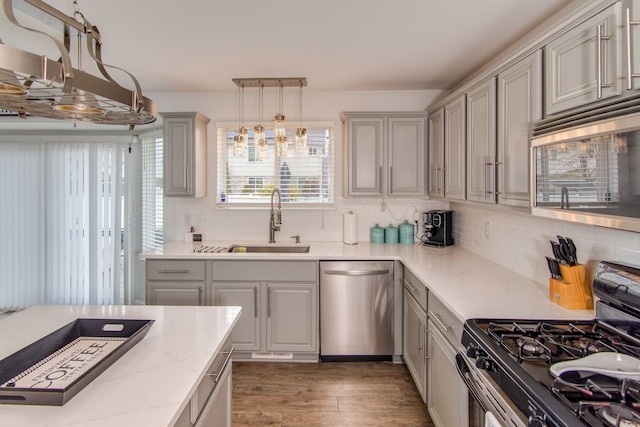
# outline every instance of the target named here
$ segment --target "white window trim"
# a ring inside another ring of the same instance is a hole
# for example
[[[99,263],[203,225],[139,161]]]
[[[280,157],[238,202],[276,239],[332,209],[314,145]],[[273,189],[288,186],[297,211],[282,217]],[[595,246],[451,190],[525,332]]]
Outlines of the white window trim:
[[[331,128],[333,132],[333,141],[330,147],[330,175],[332,190],[332,202],[302,203],[289,202],[286,204],[287,210],[336,210],[336,204],[337,190],[336,186],[337,182],[335,159],[336,135],[336,122],[332,121],[303,121],[302,126],[308,129],[319,128]],[[237,202],[229,203],[227,197],[227,202],[221,203],[218,182],[218,166],[220,162],[220,156],[226,156],[226,146],[222,149],[218,139],[220,129],[227,129],[238,128],[238,122],[215,122],[216,148],[216,160],[215,189],[216,209],[223,210],[264,210],[270,208],[270,202],[261,202],[243,203]],[[244,127],[252,128],[258,123],[246,122]],[[290,122],[288,128],[295,127]],[[267,127],[271,127],[271,123],[267,123]]]

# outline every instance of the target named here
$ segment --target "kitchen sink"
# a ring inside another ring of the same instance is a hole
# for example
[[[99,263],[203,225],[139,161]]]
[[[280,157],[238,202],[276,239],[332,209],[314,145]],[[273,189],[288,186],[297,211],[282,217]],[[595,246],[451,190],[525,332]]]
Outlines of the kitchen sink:
[[[309,253],[310,245],[306,244],[285,245],[269,244],[260,245],[252,244],[237,244],[233,246],[232,252],[262,253]],[[240,249],[244,247],[244,250]]]

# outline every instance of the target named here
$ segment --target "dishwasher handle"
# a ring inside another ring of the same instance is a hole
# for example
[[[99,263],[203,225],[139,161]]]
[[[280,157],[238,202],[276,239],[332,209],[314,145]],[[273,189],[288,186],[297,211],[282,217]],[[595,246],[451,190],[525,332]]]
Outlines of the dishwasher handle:
[[[385,275],[390,273],[390,269],[378,269],[376,270],[326,270],[322,273],[329,275],[357,276],[380,275]]]

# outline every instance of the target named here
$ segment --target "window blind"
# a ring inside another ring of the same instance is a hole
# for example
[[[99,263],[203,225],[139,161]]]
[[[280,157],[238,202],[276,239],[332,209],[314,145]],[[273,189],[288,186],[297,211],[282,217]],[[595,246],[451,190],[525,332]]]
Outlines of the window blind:
[[[142,250],[146,251],[161,246],[163,242],[163,137],[147,137],[142,139],[141,143],[142,157]]]
[[[0,196],[6,204],[0,215],[0,233],[7,238],[0,243],[0,307],[25,307],[36,304],[119,304],[124,302],[123,239],[123,220],[126,216],[124,182],[128,149],[128,144],[116,143],[12,143],[4,142],[0,144],[2,168],[0,174]]]
[[[274,188],[279,188],[282,196],[282,203],[301,206],[314,206],[334,203],[334,131],[332,126],[317,125],[307,126],[308,148],[303,152],[296,152],[293,142],[288,145],[286,154],[278,154],[274,144],[274,129],[266,129],[267,147],[267,159],[261,159],[255,146],[253,138],[253,130],[249,131],[247,148],[241,156],[234,155],[233,141],[238,129],[217,124],[218,158],[217,201],[237,206],[269,203],[271,193]],[[295,141],[295,129],[287,129],[288,141]]]

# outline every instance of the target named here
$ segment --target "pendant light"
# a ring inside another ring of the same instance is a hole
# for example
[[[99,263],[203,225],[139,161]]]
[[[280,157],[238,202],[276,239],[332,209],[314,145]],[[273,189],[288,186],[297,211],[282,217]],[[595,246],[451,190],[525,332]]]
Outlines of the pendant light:
[[[247,142],[247,138],[248,134],[247,130],[244,126],[244,85],[238,86],[237,95],[237,116],[240,117],[238,130],[236,135],[234,136],[233,151],[233,157],[244,157],[246,154]]]
[[[283,84],[280,80],[278,88],[278,111],[274,117],[274,140],[278,157],[288,157],[288,144],[285,125],[285,117],[283,114]]]
[[[21,85],[16,75],[12,71],[0,69],[0,94],[4,95],[21,96],[27,95],[28,91]]]
[[[301,81],[298,87],[298,126],[296,130],[295,139],[295,148],[296,152],[301,153],[308,156],[308,142],[306,128],[302,128],[302,88],[303,86]]]
[[[263,125],[263,106],[264,84],[260,82],[258,93],[258,124],[254,128],[254,143],[256,152],[256,156],[258,160],[263,161],[268,159],[268,147],[266,137],[265,129]]]

